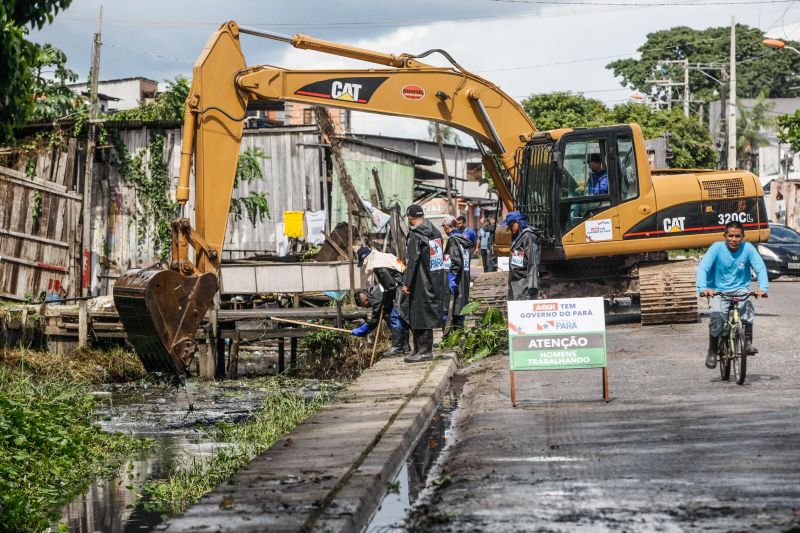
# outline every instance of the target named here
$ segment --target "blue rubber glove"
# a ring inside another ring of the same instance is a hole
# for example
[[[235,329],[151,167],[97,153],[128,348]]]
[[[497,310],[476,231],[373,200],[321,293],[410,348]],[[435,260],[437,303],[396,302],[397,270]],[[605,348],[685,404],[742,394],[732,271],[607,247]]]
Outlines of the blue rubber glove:
[[[442,318],[442,323],[446,323],[448,319],[448,315],[449,314],[445,313]]]
[[[357,328],[355,328],[351,330],[351,334],[358,337],[363,337],[367,336],[368,332],[368,324],[365,323]]]
[[[448,286],[450,290],[451,294],[455,295],[458,291],[458,285],[456,279],[456,275],[453,273],[448,273]]]

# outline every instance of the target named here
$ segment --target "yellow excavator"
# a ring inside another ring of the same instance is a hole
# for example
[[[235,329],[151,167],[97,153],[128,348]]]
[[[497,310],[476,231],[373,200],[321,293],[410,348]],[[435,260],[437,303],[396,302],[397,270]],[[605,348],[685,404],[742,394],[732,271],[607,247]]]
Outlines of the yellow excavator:
[[[114,301],[129,338],[147,369],[183,378],[195,352],[195,334],[217,291],[221,254],[247,105],[250,100],[280,100],[416,118],[448,125],[471,136],[483,153],[483,161],[505,209],[522,211],[539,230],[543,241],[542,271],[546,296],[602,295],[611,298],[630,294],[641,298],[643,320],[669,322],[696,315],[693,269],[666,262],[665,250],[706,247],[718,239],[725,223],[736,219],[744,224],[748,241],[767,240],[769,229],[762,191],[757,177],[746,171],[650,170],[642,131],[638,124],[539,131],[519,104],[492,83],[467,71],[443,50],[431,50],[417,55],[381,53],[300,35],[289,36],[243,27],[229,20],[211,36],[194,67],[192,83],[185,110],[177,202],[183,207],[190,195],[190,170],[194,163],[195,220],[180,216],[172,222],[172,258],[166,270],[158,266],[125,272],[114,285]],[[385,68],[329,70],[289,70],[269,65],[247,66],[239,42],[243,34],[283,41],[292,46],[370,62]],[[436,52],[449,61],[450,67],[432,66],[419,61]],[[501,250],[508,242],[508,234],[498,232],[497,245]],[[607,175],[607,185],[599,187],[592,172]]]

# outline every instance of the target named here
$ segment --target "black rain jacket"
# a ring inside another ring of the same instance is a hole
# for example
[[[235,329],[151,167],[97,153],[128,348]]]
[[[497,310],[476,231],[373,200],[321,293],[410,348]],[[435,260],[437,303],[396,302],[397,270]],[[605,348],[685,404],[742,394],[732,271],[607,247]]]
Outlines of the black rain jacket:
[[[449,257],[449,273],[455,275],[456,281],[458,286],[456,295],[452,295],[449,289],[449,279],[447,292],[451,306],[447,310],[455,315],[459,315],[461,310],[469,301],[470,278],[470,263],[469,248],[472,242],[462,235],[450,235],[445,248],[445,252],[446,264]]]
[[[447,287],[446,272],[444,268],[444,251],[441,233],[431,225],[430,221],[424,220],[421,224],[411,227],[406,244],[406,268],[402,283],[410,289],[409,297],[402,299],[399,310],[401,316],[409,325],[412,330],[431,329],[441,326],[444,309],[443,301]]]
[[[508,277],[509,289],[508,300],[528,300],[537,298],[540,254],[539,238],[531,227],[526,227],[512,243],[509,258],[509,273]]]

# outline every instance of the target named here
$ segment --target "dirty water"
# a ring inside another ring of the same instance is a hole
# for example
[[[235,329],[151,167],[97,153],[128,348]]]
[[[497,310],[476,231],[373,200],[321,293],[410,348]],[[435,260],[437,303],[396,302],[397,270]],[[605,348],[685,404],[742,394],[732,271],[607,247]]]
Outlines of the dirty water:
[[[95,392],[99,400],[100,425],[107,431],[115,431],[153,439],[153,445],[128,458],[112,478],[95,480],[85,492],[61,509],[60,523],[65,524],[70,532],[76,533],[148,531],[164,520],[166,515],[150,510],[140,496],[147,481],[165,477],[176,468],[190,461],[209,457],[227,443],[212,440],[202,429],[220,422],[237,423],[246,421],[259,410],[270,391],[266,386],[265,378],[215,382],[189,382],[185,388],[172,388],[159,385],[111,386]],[[295,383],[297,393],[311,398],[320,394],[322,384],[314,379]],[[326,393],[335,393],[342,385],[326,383]]]
[[[444,394],[427,428],[401,467],[400,471],[391,483],[387,484],[387,492],[367,528],[367,533],[382,533],[405,530],[404,524],[414,504],[421,496],[427,485],[438,483],[439,469],[444,451],[450,443],[453,435],[453,422],[466,378],[459,374],[453,376],[450,386]]]

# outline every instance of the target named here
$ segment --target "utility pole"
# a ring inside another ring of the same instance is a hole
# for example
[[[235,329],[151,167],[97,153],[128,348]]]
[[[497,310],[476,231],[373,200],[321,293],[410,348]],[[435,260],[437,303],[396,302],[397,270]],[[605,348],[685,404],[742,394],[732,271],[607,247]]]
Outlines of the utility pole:
[[[102,23],[102,4],[100,10],[98,32],[94,34],[92,53],[92,65],[90,87],[90,117],[87,134],[84,174],[82,217],[82,275],[80,280],[81,288],[81,296],[86,297],[90,294],[91,270],[91,208],[93,163],[95,148],[95,126],[94,121],[97,117],[97,91],[100,55]],[[80,349],[86,347],[88,340],[88,316],[87,301],[83,298],[79,303],[79,318],[78,345]]]
[[[729,112],[728,117],[728,169],[735,169],[737,165],[737,101],[736,94],[737,90],[736,79],[736,26],[735,17],[732,17],[731,22],[730,64],[729,100],[728,105]]]
[[[689,106],[690,102],[689,79],[689,62],[688,58],[683,60],[684,76],[684,86],[683,105],[683,109],[685,117],[689,118],[690,108]]]
[[[81,296],[88,296],[90,292],[91,276],[91,211],[93,162],[95,151],[95,123],[98,113],[98,84],[99,74],[103,7],[101,3],[98,30],[94,35],[92,53],[92,62],[90,86],[90,117],[87,134],[84,175],[82,222],[82,249],[83,275],[81,281]]]

